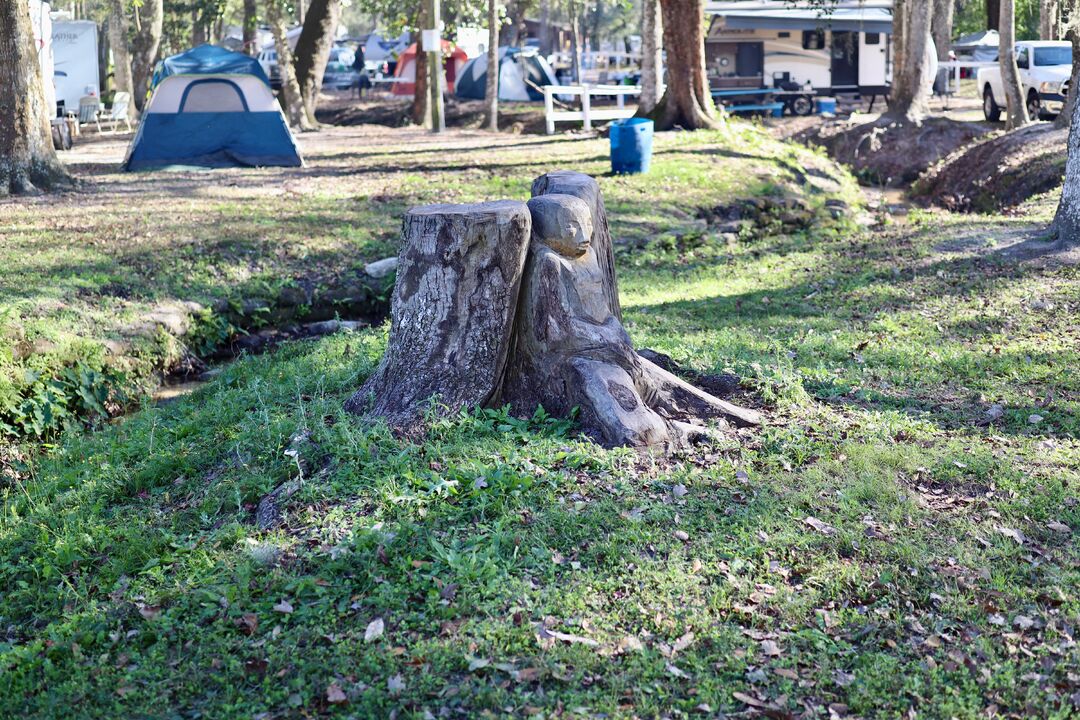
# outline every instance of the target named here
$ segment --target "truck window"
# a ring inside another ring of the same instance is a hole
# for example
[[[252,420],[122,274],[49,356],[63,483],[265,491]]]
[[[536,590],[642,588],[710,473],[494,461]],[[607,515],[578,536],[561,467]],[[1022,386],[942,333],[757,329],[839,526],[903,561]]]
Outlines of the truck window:
[[[1050,47],[1036,47],[1034,50],[1034,66],[1072,65],[1072,52],[1070,47],[1062,46],[1052,46]]]
[[[1028,48],[1020,48],[1016,55],[1016,66],[1021,69],[1026,69],[1029,67],[1028,58]]]
[[[880,42],[880,34],[876,32],[866,32],[865,35],[865,45],[878,45]]]

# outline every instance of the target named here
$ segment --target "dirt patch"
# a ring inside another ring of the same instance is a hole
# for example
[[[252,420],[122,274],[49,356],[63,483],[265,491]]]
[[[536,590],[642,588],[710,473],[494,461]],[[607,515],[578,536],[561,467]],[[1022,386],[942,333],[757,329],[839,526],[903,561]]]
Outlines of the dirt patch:
[[[965,212],[996,212],[1017,205],[1030,197],[1060,186],[1065,168],[1068,129],[1056,129],[1051,123],[1037,123],[1014,131],[994,136],[953,153],[917,183],[912,192],[950,210]]]
[[[331,125],[348,126],[371,124],[393,127],[401,127],[412,125],[411,114],[412,99],[381,96],[374,99],[359,100],[345,97],[325,98],[316,114],[318,121]],[[501,103],[499,115],[500,130],[515,133],[544,134],[546,130],[543,103]],[[484,125],[484,101],[462,101],[448,98],[445,104],[445,120],[447,127],[478,129]]]
[[[851,167],[862,183],[890,187],[900,187],[911,183],[930,167],[954,151],[989,132],[990,128],[982,123],[962,122],[942,117],[926,118],[921,124],[900,123],[883,118],[868,123],[852,124],[848,121],[838,121],[815,125],[795,134],[793,138],[807,145],[823,147],[832,158]]]

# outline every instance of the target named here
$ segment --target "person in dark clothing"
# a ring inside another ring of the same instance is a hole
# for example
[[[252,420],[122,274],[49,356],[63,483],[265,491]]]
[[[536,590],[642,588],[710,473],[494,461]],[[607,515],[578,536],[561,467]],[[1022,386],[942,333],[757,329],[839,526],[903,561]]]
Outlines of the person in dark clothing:
[[[364,50],[363,46],[359,45],[356,50],[352,68],[356,70],[358,74],[357,82],[356,86],[358,98],[362,98],[364,90],[371,87],[370,79],[367,73]]]

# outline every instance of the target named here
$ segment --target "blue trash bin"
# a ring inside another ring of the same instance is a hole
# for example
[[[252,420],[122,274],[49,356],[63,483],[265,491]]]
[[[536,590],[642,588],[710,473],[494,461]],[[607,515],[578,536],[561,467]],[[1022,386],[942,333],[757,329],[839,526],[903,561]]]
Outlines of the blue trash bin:
[[[830,97],[819,97],[815,99],[818,114],[835,114],[837,109],[837,103],[836,98]]]
[[[652,151],[652,141],[654,125],[652,120],[641,118],[631,118],[614,122],[610,128],[610,148],[612,169],[612,173],[643,173],[649,170]]]

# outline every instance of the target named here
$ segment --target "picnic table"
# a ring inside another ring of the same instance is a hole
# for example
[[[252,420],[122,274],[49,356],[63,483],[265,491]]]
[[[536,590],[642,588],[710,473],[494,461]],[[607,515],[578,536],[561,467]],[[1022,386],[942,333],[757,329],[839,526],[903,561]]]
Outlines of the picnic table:
[[[781,117],[785,109],[790,113],[796,115],[809,115],[813,109],[812,93],[807,91],[788,91],[777,88],[747,87],[737,88],[716,89],[711,91],[712,96],[723,104],[728,111],[736,113],[761,111],[770,113],[775,117]],[[749,98],[750,102],[734,102],[728,105],[724,99]]]

